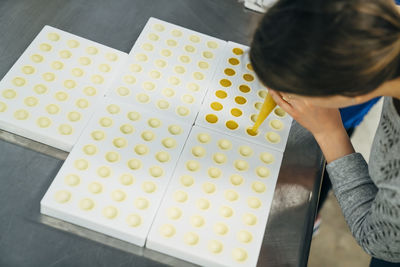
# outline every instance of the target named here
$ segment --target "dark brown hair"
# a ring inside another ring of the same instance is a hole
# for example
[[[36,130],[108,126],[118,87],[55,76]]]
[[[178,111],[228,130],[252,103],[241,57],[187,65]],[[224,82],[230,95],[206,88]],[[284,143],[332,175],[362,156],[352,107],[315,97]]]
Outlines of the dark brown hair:
[[[255,32],[250,51],[250,60],[257,75],[265,85],[275,90],[302,95],[317,96],[342,95],[352,96],[365,94],[375,89],[385,82],[400,76],[399,64],[400,56],[400,16],[392,0],[280,0],[267,11]]]

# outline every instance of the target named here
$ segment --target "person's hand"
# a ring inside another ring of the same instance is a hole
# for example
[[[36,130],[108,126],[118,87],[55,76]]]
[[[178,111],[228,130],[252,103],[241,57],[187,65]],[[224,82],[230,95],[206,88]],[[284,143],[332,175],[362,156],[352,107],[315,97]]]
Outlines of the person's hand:
[[[331,133],[338,130],[343,131],[343,126],[339,111],[337,108],[324,108],[315,106],[301,98],[297,98],[291,94],[281,93],[273,90],[269,90],[270,94],[276,103],[290,115],[300,124],[305,128],[309,130],[316,138],[321,135],[325,135],[327,133]]]
[[[341,117],[338,109],[317,107],[302,98],[298,98],[289,94],[281,93],[271,90],[268,91],[273,98],[273,100],[299,123],[313,134],[321,149],[328,163],[349,154],[354,153],[354,149],[346,132],[342,123]]]

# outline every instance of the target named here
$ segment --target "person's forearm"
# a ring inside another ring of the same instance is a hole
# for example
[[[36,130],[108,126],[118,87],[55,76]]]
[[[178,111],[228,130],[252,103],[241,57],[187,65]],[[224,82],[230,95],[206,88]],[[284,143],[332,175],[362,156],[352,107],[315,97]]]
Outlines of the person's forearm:
[[[347,155],[355,152],[347,133],[344,128],[340,128],[335,131],[331,132],[327,132],[322,134],[314,135],[314,136],[320,147],[324,155],[327,162],[328,163]]]

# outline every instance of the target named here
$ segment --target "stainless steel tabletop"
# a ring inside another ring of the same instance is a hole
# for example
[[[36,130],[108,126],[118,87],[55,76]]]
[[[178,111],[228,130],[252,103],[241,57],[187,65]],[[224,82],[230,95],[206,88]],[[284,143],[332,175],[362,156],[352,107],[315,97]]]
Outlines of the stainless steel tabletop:
[[[66,153],[0,130],[0,266],[193,266],[188,263],[172,257],[140,247],[40,214],[40,201],[68,154]],[[252,33],[261,15],[246,10],[235,0],[63,0],[0,0],[0,77],[3,77],[41,29],[47,24],[120,50],[128,52],[150,16],[165,20],[219,38],[249,45]],[[258,266],[306,266],[324,163],[321,152],[311,135],[294,121],[292,126],[279,177],[259,259]]]

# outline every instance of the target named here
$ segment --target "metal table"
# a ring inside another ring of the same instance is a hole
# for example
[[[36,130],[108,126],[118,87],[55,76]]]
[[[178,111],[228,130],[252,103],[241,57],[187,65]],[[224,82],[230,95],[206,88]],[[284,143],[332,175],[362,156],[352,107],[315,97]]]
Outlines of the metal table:
[[[0,266],[193,266],[189,263],[145,248],[140,247],[40,214],[39,203],[68,154],[55,149],[0,130]],[[0,5],[0,77],[3,77],[45,24],[47,24],[120,50],[128,52],[150,16],[158,18],[219,38],[245,44],[249,44],[254,29],[261,15],[244,9],[242,5],[235,0],[112,0],[1,0]],[[258,266],[305,266],[307,262],[315,213],[318,199],[324,162],[321,152],[313,138],[306,130],[294,122],[290,134],[279,177],[259,259]]]

